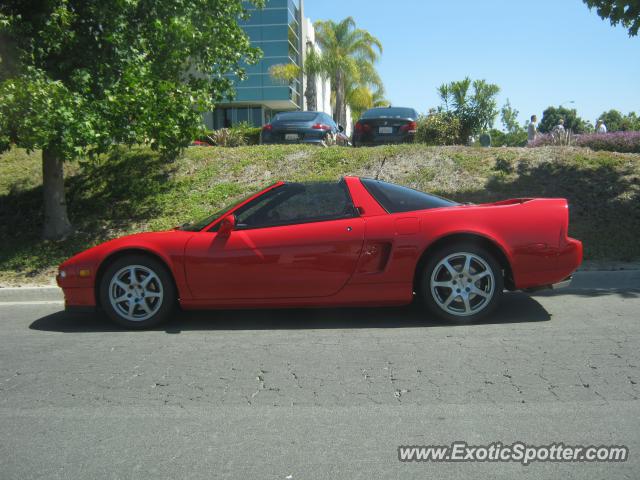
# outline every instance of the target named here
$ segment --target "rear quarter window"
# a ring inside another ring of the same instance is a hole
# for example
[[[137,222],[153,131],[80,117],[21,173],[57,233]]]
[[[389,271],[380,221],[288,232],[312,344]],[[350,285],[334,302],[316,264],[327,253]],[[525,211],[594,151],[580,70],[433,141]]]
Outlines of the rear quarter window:
[[[443,198],[406,187],[378,180],[362,178],[362,183],[369,192],[388,213],[398,213],[429,209],[446,207],[458,205],[458,203]]]

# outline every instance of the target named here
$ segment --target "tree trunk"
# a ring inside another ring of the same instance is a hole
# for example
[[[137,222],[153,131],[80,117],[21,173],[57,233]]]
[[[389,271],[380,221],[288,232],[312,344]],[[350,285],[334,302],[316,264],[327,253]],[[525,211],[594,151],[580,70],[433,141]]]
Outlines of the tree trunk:
[[[72,231],[72,227],[68,218],[65,197],[63,163],[61,156],[54,150],[48,149],[42,150],[43,170],[43,190],[44,212],[44,219],[43,238],[53,240],[60,240],[66,238]]]
[[[335,84],[336,97],[335,106],[334,119],[337,123],[341,125],[346,126],[346,115],[345,92],[345,88],[343,74],[340,70],[336,75],[335,79],[336,85]]]
[[[316,79],[317,79],[316,75],[308,75],[306,79],[307,84],[305,93],[307,102],[307,111],[317,111],[317,101],[316,103],[317,96]]]

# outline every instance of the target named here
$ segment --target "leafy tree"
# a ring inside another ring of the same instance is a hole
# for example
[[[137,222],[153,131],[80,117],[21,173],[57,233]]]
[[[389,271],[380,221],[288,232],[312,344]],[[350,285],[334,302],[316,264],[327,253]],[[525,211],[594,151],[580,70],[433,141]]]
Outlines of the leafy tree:
[[[360,60],[357,74],[346,79],[346,103],[351,108],[352,118],[359,118],[364,111],[374,106],[376,101],[382,106],[385,102],[388,106],[388,102],[384,98],[384,86],[373,64]],[[365,92],[369,100],[365,103],[359,103],[358,94]],[[378,100],[374,99],[375,94]]]
[[[604,20],[609,18],[611,25],[616,25],[620,24],[629,30],[629,36],[636,36],[640,27],[640,2],[637,0],[583,0],[589,9],[596,8],[597,14]]]
[[[543,115],[539,125],[539,131],[543,133],[548,133],[552,131],[554,127],[558,125],[562,118],[564,121],[564,128],[579,134],[584,133],[588,130],[586,122],[577,115],[577,111],[574,109],[570,109],[561,106],[557,107],[549,106],[543,113]]]
[[[608,131],[629,131],[640,130],[640,122],[635,112],[631,112],[626,116],[614,109],[602,113],[598,118],[598,120],[602,120],[606,126]]]
[[[259,54],[236,21],[247,14],[241,0],[196,0],[178,3],[170,0],[54,0],[35,3],[18,0],[5,0],[0,5],[0,150],[9,148],[12,144],[32,150],[42,149],[44,204],[44,238],[61,240],[73,231],[67,215],[64,189],[63,162],[85,155],[91,156],[107,150],[117,144],[145,143],[168,154],[176,152],[194,138],[202,125],[201,112],[212,110],[213,104],[233,94],[232,82],[224,73],[235,73],[244,77],[241,61],[254,62]]]
[[[584,120],[584,132],[582,133],[594,133],[595,129],[595,128],[591,121],[590,120],[586,120],[585,122]]]
[[[378,39],[365,30],[357,28],[353,17],[348,17],[339,22],[329,21],[319,21],[315,23],[316,37],[323,51],[326,69],[330,76],[332,92],[335,99],[334,108],[334,118],[336,122],[344,125],[346,121],[346,108],[350,95],[352,99],[359,98],[361,92],[356,93],[357,88],[372,86],[380,88],[382,83],[375,69],[374,65],[382,51],[382,44]]]
[[[351,108],[351,111],[353,118],[360,118],[363,112],[372,107],[373,103],[373,94],[369,88],[365,86],[357,87],[351,90],[348,95],[348,103]]]
[[[505,129],[509,133],[516,133],[524,129],[518,122],[519,111],[511,106],[509,99],[507,99],[505,104],[501,110],[501,120]]]
[[[460,141],[465,144],[468,138],[490,128],[498,114],[496,97],[500,90],[497,85],[488,83],[484,80],[472,80],[468,76],[464,79],[441,85],[438,89],[445,111],[453,113],[460,120]]]
[[[624,116],[620,112],[612,108],[610,111],[604,112],[599,116],[597,120],[603,120],[604,123],[609,131],[618,131],[623,129],[621,127]]]
[[[284,83],[288,84],[298,78],[300,75],[301,70],[299,66],[293,63],[287,63],[285,64],[279,64],[273,65],[269,68],[269,72],[270,76],[276,80],[280,81]]]
[[[622,130],[630,131],[640,131],[640,117],[634,112],[630,112],[623,120]]]
[[[364,112],[369,109],[375,107],[386,107],[390,105],[390,102],[384,98],[384,88],[378,87],[373,92],[369,86],[357,86],[349,90],[347,97],[348,103],[351,109],[352,117],[357,119],[361,117]]]
[[[378,88],[372,92],[372,103],[371,107],[387,107],[391,106],[391,102],[385,97],[385,93],[384,88]]]

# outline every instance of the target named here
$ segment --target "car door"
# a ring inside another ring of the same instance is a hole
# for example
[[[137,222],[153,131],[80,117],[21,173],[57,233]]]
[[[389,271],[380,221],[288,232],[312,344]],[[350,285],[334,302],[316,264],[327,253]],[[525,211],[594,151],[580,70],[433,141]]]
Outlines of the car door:
[[[345,184],[285,184],[248,203],[236,212],[237,228],[225,236],[214,232],[198,232],[187,245],[185,252],[185,270],[190,291],[195,299],[258,299],[320,297],[333,295],[342,289],[355,270],[364,243],[364,223],[353,206]]]

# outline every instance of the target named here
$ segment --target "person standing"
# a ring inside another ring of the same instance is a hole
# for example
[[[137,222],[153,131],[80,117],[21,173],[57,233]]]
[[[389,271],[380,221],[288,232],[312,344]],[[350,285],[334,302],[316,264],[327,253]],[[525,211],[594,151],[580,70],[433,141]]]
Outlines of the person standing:
[[[528,126],[528,143],[530,143],[534,142],[537,136],[537,117],[536,115],[532,115],[530,119],[530,122]]]
[[[607,129],[602,119],[599,119],[597,122],[596,128],[596,132],[599,133],[607,133]]]
[[[564,120],[563,118],[560,118],[558,124],[553,129],[553,133],[556,134],[565,133]]]

